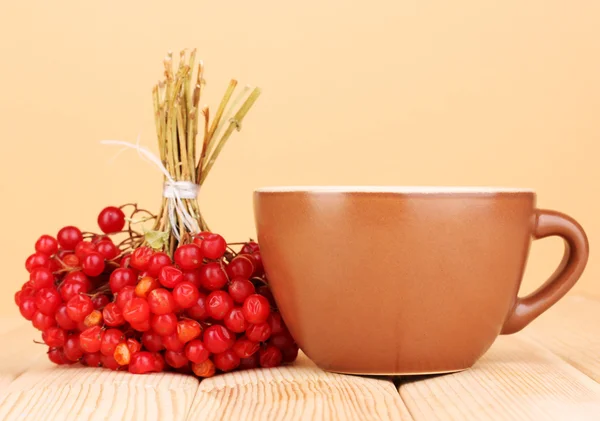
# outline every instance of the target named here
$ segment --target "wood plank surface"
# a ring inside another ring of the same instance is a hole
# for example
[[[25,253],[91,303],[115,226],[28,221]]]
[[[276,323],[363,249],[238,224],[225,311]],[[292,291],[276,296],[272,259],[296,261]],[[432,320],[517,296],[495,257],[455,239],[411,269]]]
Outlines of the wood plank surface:
[[[405,383],[399,387],[400,394],[415,420],[457,420],[461,421],[474,420],[528,420],[595,421],[600,419],[600,385],[543,347],[518,334],[499,338],[488,353],[471,369],[463,372],[433,377]]]
[[[77,366],[58,367],[45,360],[32,367],[12,382],[6,389],[0,401],[0,420],[174,420],[185,420],[198,386],[198,380],[191,376],[167,373],[147,375],[134,375],[124,372],[115,372],[110,370]]]
[[[17,318],[0,320],[0,340],[4,344],[0,351],[0,420],[135,420],[402,420],[558,420],[573,421],[600,420],[600,300],[571,295],[564,299],[522,332],[500,338],[475,367],[464,372],[441,376],[403,379],[398,391],[389,378],[356,377],[323,372],[301,354],[296,365],[272,369],[244,371],[217,376],[199,383],[194,377],[168,373],[140,376],[78,366],[56,367],[46,360],[45,347],[32,342],[41,336],[30,324]]]
[[[600,383],[600,300],[576,295],[566,297],[541,316],[522,332],[525,336],[533,339],[581,371]]]
[[[0,355],[0,403],[6,389],[12,381],[29,367],[38,359],[45,358],[46,346],[32,343],[34,339],[41,340],[41,333],[32,327],[30,323],[22,319],[11,318],[9,319],[3,319],[0,323],[0,344],[2,344]]]
[[[391,380],[343,375],[323,372],[301,354],[294,367],[283,367],[265,370],[250,370],[218,376],[202,381],[188,418],[190,420],[242,420],[246,421],[259,420],[412,420]]]

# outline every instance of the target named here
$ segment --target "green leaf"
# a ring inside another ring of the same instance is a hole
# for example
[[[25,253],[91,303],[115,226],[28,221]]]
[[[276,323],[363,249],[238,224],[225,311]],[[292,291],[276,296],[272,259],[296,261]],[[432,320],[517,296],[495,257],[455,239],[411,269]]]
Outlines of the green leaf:
[[[169,233],[167,232],[157,231],[152,230],[144,232],[144,236],[146,241],[149,246],[156,250],[162,250],[169,240]]]

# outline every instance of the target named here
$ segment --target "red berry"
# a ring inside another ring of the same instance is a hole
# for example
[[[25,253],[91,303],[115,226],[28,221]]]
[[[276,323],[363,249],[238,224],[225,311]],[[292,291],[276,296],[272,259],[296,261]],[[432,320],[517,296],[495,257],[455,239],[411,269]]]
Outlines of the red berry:
[[[237,333],[241,333],[245,331],[249,326],[249,324],[245,318],[242,310],[239,306],[231,310],[224,318],[224,323],[227,328],[233,332]]]
[[[125,268],[130,268],[131,254],[127,254],[121,258],[120,261],[120,267]]]
[[[192,363],[192,369],[195,375],[199,377],[205,378],[212,377],[215,373],[215,367],[213,362],[209,359],[208,359],[200,363]]]
[[[259,324],[252,324],[246,331],[246,337],[251,340],[257,342],[263,342],[270,338],[271,332],[271,328],[267,322]]]
[[[231,282],[228,288],[229,293],[234,301],[239,304],[243,304],[246,298],[251,295],[255,293],[255,288],[253,284],[249,280],[241,278],[234,278]]]
[[[94,234],[91,239],[91,242],[97,245],[99,243],[103,241],[107,241],[112,242],[111,238],[108,236],[104,235]]]
[[[213,358],[213,360],[215,367],[222,371],[226,372],[231,371],[238,367],[240,363],[240,359],[234,351],[230,349],[221,353],[216,354]]]
[[[86,316],[83,323],[86,327],[99,326],[102,324],[103,320],[102,312],[96,309],[94,309],[91,313]]]
[[[74,250],[77,244],[78,243],[83,240],[83,236],[80,230],[76,227],[68,226],[63,228],[58,232],[57,237],[58,243],[62,249],[67,250]]]
[[[28,282],[23,285],[22,289],[15,294],[15,302],[18,306],[24,298],[28,297],[35,298],[35,295],[36,291],[28,285],[30,285],[30,282]]]
[[[100,351],[104,334],[104,332],[100,326],[94,326],[90,327],[82,332],[79,337],[80,346],[83,351],[87,353],[95,353]]]
[[[147,300],[138,297],[134,297],[123,306],[122,310],[123,316],[125,320],[131,323],[140,323],[145,321],[149,319],[150,315],[150,310],[149,305]]]
[[[87,276],[81,271],[77,270],[78,271],[73,271],[68,273],[64,278],[64,282],[78,282],[83,284],[86,286],[86,290],[91,288],[91,284]]]
[[[92,367],[100,367],[102,364],[102,354],[99,352],[98,352],[90,354],[91,353],[85,353],[83,357],[82,363],[87,366]]]
[[[259,246],[256,242],[250,241],[252,242],[245,243],[240,252],[240,254],[252,254],[259,251]]]
[[[273,296],[270,287],[267,285],[262,285],[257,288],[257,294],[258,294],[266,298],[271,306],[273,307],[277,307]]]
[[[177,335],[180,341],[186,343],[200,336],[202,330],[200,324],[196,321],[188,319],[182,319],[177,324]]]
[[[201,363],[205,361],[209,358],[210,354],[208,350],[200,340],[194,339],[187,343],[185,347],[185,355],[191,362],[196,363]]]
[[[135,353],[140,351],[142,346],[140,342],[135,339],[131,338],[130,338],[126,340],[126,344],[131,353]]]
[[[150,247],[143,246],[135,249],[131,255],[130,266],[138,270],[142,271],[147,270],[150,264],[150,260],[154,252]]]
[[[221,266],[221,264],[217,262],[211,262],[204,265],[200,268],[200,280],[201,286],[210,291],[222,289],[226,285],[228,280],[227,275]]]
[[[248,256],[244,255],[238,255],[228,264],[226,269],[228,277],[232,279],[238,277],[249,279],[253,274],[255,269],[252,260]]]
[[[275,335],[272,334],[268,344],[275,346],[281,350],[288,348],[293,348],[295,345],[295,343],[289,332],[280,333]]]
[[[80,346],[80,342],[79,335],[73,334],[68,336],[65,342],[63,349],[65,355],[68,360],[73,361],[78,361],[83,355],[83,351]]]
[[[297,345],[295,343],[293,347],[288,347],[281,350],[283,357],[283,362],[286,363],[290,363],[296,360],[298,353],[299,349]]]
[[[64,354],[63,350],[59,348],[53,348],[48,351],[48,357],[51,362],[58,365],[68,364],[71,362],[69,362]]]
[[[267,323],[270,325],[272,335],[277,335],[288,331],[283,320],[279,312],[272,312],[267,319]]]
[[[38,310],[33,315],[31,322],[36,329],[41,330],[45,330],[53,326],[56,326],[56,320],[54,320],[54,317],[45,314]]]
[[[96,252],[91,252],[84,257],[82,261],[82,265],[83,271],[86,275],[91,276],[97,276],[101,274],[104,270],[105,266],[104,257],[100,253]]]
[[[35,303],[35,297],[23,297],[19,305],[19,309],[22,316],[27,320],[32,320],[34,316],[37,311],[37,307]]]
[[[62,260],[64,264],[67,268],[72,268],[79,267],[80,263],[80,260],[75,254],[71,253],[72,254],[67,254],[62,257]]]
[[[65,331],[57,327],[54,326],[47,329],[42,332],[42,340],[50,347],[61,347],[65,344],[66,336]]]
[[[163,288],[158,288],[151,291],[148,295],[148,300],[149,308],[151,312],[158,315],[162,315],[171,313],[175,310],[176,306],[175,301],[172,294],[167,290]]]
[[[157,365],[156,356],[149,352],[145,351],[141,351],[131,356],[130,361],[128,368],[130,373],[139,374],[154,372],[156,371]]]
[[[100,351],[103,355],[112,357],[114,353],[115,349],[118,344],[124,340],[124,336],[122,330],[112,328],[105,331],[101,341]]]
[[[87,284],[82,282],[70,281],[65,280],[59,287],[59,292],[61,296],[63,301],[67,302],[74,297],[88,292],[89,290],[89,281]]]
[[[196,235],[193,240],[193,243],[200,247],[201,247],[203,240],[208,236],[212,234],[211,232],[205,232],[202,232]]]
[[[249,357],[250,358],[244,358],[240,359],[240,364],[237,368],[241,370],[246,370],[253,369],[259,367],[260,363],[259,356],[258,352]]]
[[[147,298],[150,292],[158,288],[161,286],[158,281],[154,278],[150,276],[143,276],[137,284],[135,288],[135,292],[136,296],[143,298]]]
[[[220,325],[212,325],[207,328],[204,332],[202,341],[207,349],[212,353],[218,353],[223,352],[232,347],[235,342],[235,335],[225,327]]]
[[[54,316],[55,312],[62,302],[61,296],[58,292],[53,286],[49,288],[43,288],[38,291],[35,296],[35,301],[37,309],[43,313],[50,316]]]
[[[49,266],[49,270],[53,273],[57,272],[62,269],[63,269],[63,265],[55,258],[51,258],[50,261]]]
[[[200,245],[201,254],[205,257],[209,259],[217,259],[221,258],[224,254],[226,250],[227,245],[225,239],[221,235],[217,234],[208,234],[203,240]]]
[[[23,293],[23,291],[21,290],[19,290],[15,292],[14,297],[14,301],[17,306],[19,306],[21,302],[21,296]]]
[[[149,351],[154,352],[158,352],[164,349],[161,336],[157,333],[153,331],[148,331],[143,333],[142,338],[142,343],[145,348]]]
[[[120,342],[115,348],[113,356],[116,362],[121,366],[128,365],[130,362],[132,353],[125,342]]]
[[[109,302],[110,304],[110,299],[107,295],[103,294],[96,294],[92,299],[93,304],[95,309],[100,310],[104,308]]]
[[[165,266],[160,270],[159,277],[159,282],[164,286],[168,288],[174,288],[179,282],[183,281],[183,275],[182,271],[172,266]]]
[[[161,353],[157,352],[153,352],[153,355],[155,359],[154,363],[154,367],[156,372],[161,372],[165,370],[165,361]]]
[[[115,244],[111,241],[107,240],[104,240],[97,243],[96,247],[96,251],[100,254],[107,260],[112,260],[119,255],[119,250]]]
[[[106,368],[114,371],[119,370],[120,366],[114,358],[115,357],[111,354],[112,355],[107,355],[101,354],[100,360],[101,359],[102,366]]]
[[[134,270],[127,268],[116,268],[111,274],[109,280],[109,285],[112,292],[115,293],[120,292],[124,287],[129,286],[135,286],[137,283],[137,276]]]
[[[104,323],[108,326],[114,327],[119,326],[125,323],[125,320],[123,316],[121,308],[115,303],[112,302],[107,304],[104,308],[102,312]]]
[[[152,329],[157,333],[162,336],[170,335],[175,333],[177,329],[177,317],[172,312],[167,314],[157,315],[152,316],[150,324]]]
[[[186,312],[187,316],[195,320],[200,321],[206,320],[209,317],[206,308],[206,294],[200,293],[195,305],[187,309]]]
[[[58,244],[57,240],[53,237],[49,235],[43,235],[35,242],[35,248],[36,252],[44,254],[48,256],[54,255],[58,250]]]
[[[264,274],[264,268],[262,258],[260,252],[255,252],[250,255],[252,258],[254,265],[255,270],[253,275],[255,276],[259,276],[263,274]]]
[[[259,350],[259,356],[260,366],[266,368],[276,367],[281,365],[282,359],[282,353],[277,347],[269,345],[265,348]]]
[[[164,355],[166,363],[172,367],[176,368],[180,368],[188,364],[188,360],[186,356],[185,356],[184,352],[178,352],[167,350]]]
[[[107,234],[114,233],[118,232],[122,230],[125,224],[125,215],[122,210],[116,207],[110,206],[103,209],[100,213],[98,217],[98,224],[100,228],[103,232]]]
[[[67,302],[67,314],[73,321],[78,322],[83,322],[86,316],[91,313],[94,309],[93,303],[89,297],[85,295],[80,294],[73,297]]]
[[[72,320],[68,315],[66,304],[61,304],[56,311],[55,316],[56,321],[59,327],[65,330],[73,330],[77,328],[77,323]]]
[[[268,300],[264,297],[258,294],[252,294],[246,298],[242,307],[245,318],[251,323],[257,324],[266,322],[270,313],[270,306]]]
[[[198,288],[202,287],[201,286],[201,276],[200,278],[201,270],[199,269],[194,269],[196,270],[189,271],[185,271],[183,274],[183,281],[192,283],[194,285]]]
[[[43,288],[50,287],[54,285],[55,278],[50,269],[40,267],[40,268],[33,269],[30,275],[30,279],[32,288],[37,290]]]
[[[175,302],[180,308],[184,309],[192,307],[196,304],[200,295],[197,287],[193,284],[189,282],[181,282],[174,287],[172,295]]]
[[[83,240],[79,242],[78,242],[75,248],[75,254],[81,262],[89,253],[97,251],[96,250],[96,245],[88,241]]]
[[[223,291],[212,291],[208,296],[206,300],[206,309],[209,316],[216,320],[223,320],[228,313],[229,313],[234,306],[233,301],[231,297],[227,292]]]
[[[147,319],[146,320],[139,322],[131,322],[130,325],[133,329],[139,332],[145,332],[150,330],[151,328],[150,321],[151,320]]]
[[[259,350],[260,346],[258,342],[252,341],[246,338],[239,338],[235,343],[231,349],[237,354],[239,358],[248,358],[255,354]]]
[[[127,303],[136,296],[134,287],[129,285],[125,287],[116,295],[116,304],[123,310],[124,307],[126,303]]]
[[[156,252],[150,257],[149,264],[147,270],[149,275],[156,278],[159,275],[160,271],[163,267],[168,266],[172,264],[170,257],[166,253],[162,252]]]
[[[165,348],[165,349],[177,352],[180,352],[184,350],[185,343],[180,340],[177,335],[177,333],[173,333],[173,334],[162,337],[163,344]]]
[[[187,244],[179,246],[175,251],[174,258],[175,263],[182,269],[185,270],[192,270],[198,268],[202,265],[203,260],[201,250],[196,244]]]
[[[56,319],[52,316],[46,315],[38,310],[34,314],[32,318],[32,323],[35,328],[42,331],[56,325]]]
[[[34,269],[39,268],[50,268],[50,259],[47,255],[37,252],[27,258],[25,265],[27,271],[31,273]]]

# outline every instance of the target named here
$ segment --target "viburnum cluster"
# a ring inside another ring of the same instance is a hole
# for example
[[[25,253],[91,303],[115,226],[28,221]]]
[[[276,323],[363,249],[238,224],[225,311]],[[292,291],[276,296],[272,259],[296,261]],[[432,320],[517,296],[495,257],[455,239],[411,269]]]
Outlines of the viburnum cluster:
[[[122,208],[107,207],[99,214],[98,223],[103,234],[84,233],[73,225],[62,228],[55,237],[43,235],[35,242],[35,253],[28,257],[25,264],[30,278],[14,296],[22,315],[41,331],[43,341],[48,347],[48,356],[55,364],[71,364],[79,362],[85,365],[139,373],[157,372],[171,370],[208,377],[220,372],[259,367],[273,367],[296,360],[298,349],[277,310],[265,278],[258,243],[252,242],[243,243],[239,252],[232,252],[221,235],[208,232],[197,234],[191,243],[179,245],[172,260],[166,253],[144,246],[122,253],[131,241],[126,239],[117,246],[111,237],[122,232],[127,222]]]
[[[132,204],[102,209],[97,221],[102,234],[84,232],[73,226],[63,227],[55,237],[43,234],[35,244],[35,252],[25,261],[29,279],[14,296],[21,314],[42,332],[50,360],[58,364],[76,363],[140,373],[174,370],[206,377],[240,368],[271,367],[296,360],[298,349],[276,308],[264,271],[258,243],[254,242],[228,244],[221,235],[211,232],[200,211],[196,197],[221,151],[233,132],[240,130],[242,121],[260,94],[260,89],[246,87],[234,97],[237,81],[231,80],[214,116],[200,101],[205,82],[203,63],[195,65],[195,49],[189,54],[181,52],[178,66],[174,66],[171,52],[164,60],[164,79],[154,86],[152,93],[158,145],[158,157],[138,144],[116,141],[102,142],[136,149],[138,154],[152,163],[164,174],[163,199],[157,216]],[[152,229],[135,229],[148,221],[153,221]],[[124,210],[131,207],[133,211],[126,217]]]

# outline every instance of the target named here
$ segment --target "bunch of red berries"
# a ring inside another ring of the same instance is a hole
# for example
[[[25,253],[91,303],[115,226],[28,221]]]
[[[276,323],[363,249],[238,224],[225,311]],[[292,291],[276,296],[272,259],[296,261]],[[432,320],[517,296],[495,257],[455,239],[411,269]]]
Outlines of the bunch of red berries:
[[[79,362],[85,365],[139,373],[157,372],[168,370],[194,374],[200,377],[210,377],[218,370],[223,372],[260,367],[273,367],[296,360],[298,348],[278,313],[264,273],[258,244],[251,242],[243,244],[239,252],[235,252],[219,234],[202,232],[176,248],[172,258],[166,253],[147,246],[142,234],[136,233],[127,222],[122,208],[107,207],[99,214],[98,224],[104,234],[84,233],[74,226],[63,227],[56,236],[42,235],[35,244],[35,252],[25,261],[30,278],[14,296],[21,314],[42,332],[42,339],[49,348],[48,359],[57,364],[71,364]],[[128,234],[128,238],[116,245],[111,236]]]

